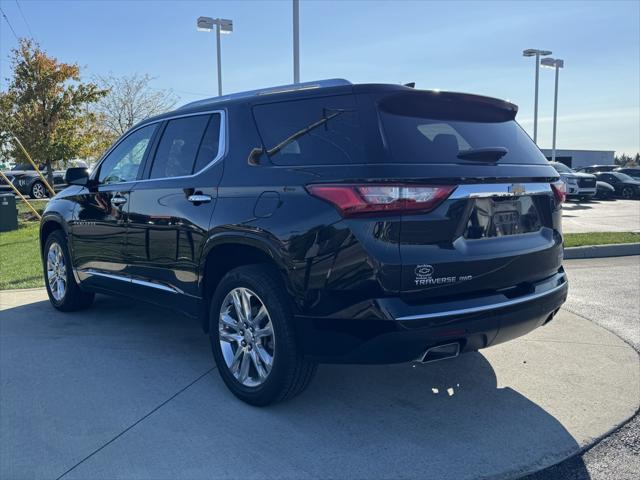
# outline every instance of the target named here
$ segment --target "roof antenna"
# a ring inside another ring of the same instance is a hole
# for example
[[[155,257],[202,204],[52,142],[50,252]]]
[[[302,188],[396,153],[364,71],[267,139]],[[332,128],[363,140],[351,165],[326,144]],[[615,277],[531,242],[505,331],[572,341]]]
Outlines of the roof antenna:
[[[411,88],[415,88],[415,82],[412,82],[404,84],[404,86]]]

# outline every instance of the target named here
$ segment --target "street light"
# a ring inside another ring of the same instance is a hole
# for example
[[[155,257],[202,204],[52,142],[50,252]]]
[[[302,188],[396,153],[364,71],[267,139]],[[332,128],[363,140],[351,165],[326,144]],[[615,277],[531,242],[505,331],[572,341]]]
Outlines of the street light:
[[[537,143],[537,132],[538,110],[538,94],[539,76],[539,72],[540,56],[547,56],[552,54],[552,52],[547,50],[529,49],[523,50],[523,56],[528,57],[536,56],[535,81],[535,90],[534,113],[534,135],[533,137],[534,143]]]
[[[564,67],[564,60],[561,59],[545,58],[541,61],[542,67],[555,68],[555,86],[554,103],[553,126],[552,154],[552,161],[555,161],[556,155],[556,139],[557,117],[558,89],[559,69]]]
[[[217,52],[217,64],[218,86],[218,95],[222,96],[222,84],[221,61],[221,49],[220,34],[230,34],[233,30],[233,24],[232,20],[226,19],[206,17],[199,17],[197,20],[197,27],[198,31],[211,31],[215,28],[216,32]]]
[[[300,83],[300,75],[299,52],[299,0],[293,0],[293,57],[294,79],[294,83]]]

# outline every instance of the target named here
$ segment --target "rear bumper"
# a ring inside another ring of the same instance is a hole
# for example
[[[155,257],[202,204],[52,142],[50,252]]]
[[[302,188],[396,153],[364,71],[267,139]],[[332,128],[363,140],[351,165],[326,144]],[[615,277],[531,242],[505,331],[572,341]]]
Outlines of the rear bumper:
[[[409,305],[398,298],[377,299],[367,306],[368,318],[337,318],[297,316],[299,341],[307,355],[321,362],[330,363],[398,363],[412,361],[421,357],[428,348],[438,345],[458,342],[461,352],[475,351],[519,337],[548,322],[566,300],[569,287],[566,276],[562,268],[557,274],[527,287],[526,291],[512,289],[486,296],[426,305]]]

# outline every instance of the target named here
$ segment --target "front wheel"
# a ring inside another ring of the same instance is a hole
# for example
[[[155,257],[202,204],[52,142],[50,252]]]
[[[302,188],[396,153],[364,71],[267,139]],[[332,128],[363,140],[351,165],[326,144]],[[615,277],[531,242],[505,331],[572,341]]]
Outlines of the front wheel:
[[[56,230],[49,235],[46,240],[43,255],[43,265],[46,288],[50,302],[57,309],[63,311],[73,311],[86,308],[92,304],[95,294],[82,291],[76,282],[73,273],[65,235],[62,231]]]
[[[251,405],[264,406],[290,398],[302,392],[309,384],[317,368],[316,364],[303,357],[296,343],[291,308],[282,283],[275,269],[265,265],[253,265],[235,268],[223,278],[213,296],[209,313],[211,347],[222,379],[234,395]]]

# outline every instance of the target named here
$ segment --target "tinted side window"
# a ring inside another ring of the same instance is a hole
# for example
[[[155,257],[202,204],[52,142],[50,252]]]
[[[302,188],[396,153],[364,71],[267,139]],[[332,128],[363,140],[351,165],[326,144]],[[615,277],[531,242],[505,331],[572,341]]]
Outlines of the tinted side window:
[[[257,125],[268,154],[274,163],[284,165],[303,165],[364,163],[364,141],[354,97],[350,95],[345,95],[276,103],[256,106],[253,110]]]
[[[219,147],[221,124],[221,114],[213,114],[205,131],[197,156],[193,172],[194,173],[199,171],[214,160],[218,153]]]
[[[99,183],[104,184],[126,182],[136,180],[141,163],[149,146],[150,141],[156,128],[156,125],[148,125],[135,131],[119,143],[117,147],[111,151],[101,165],[98,177]]]
[[[188,175],[192,173],[198,150],[210,117],[206,115],[198,115],[171,120],[167,123],[155,154],[149,178],[162,178]]]

